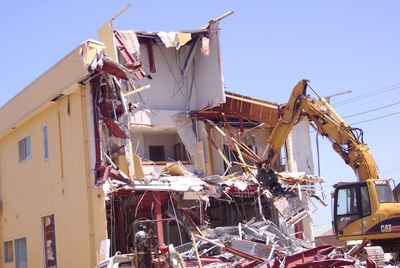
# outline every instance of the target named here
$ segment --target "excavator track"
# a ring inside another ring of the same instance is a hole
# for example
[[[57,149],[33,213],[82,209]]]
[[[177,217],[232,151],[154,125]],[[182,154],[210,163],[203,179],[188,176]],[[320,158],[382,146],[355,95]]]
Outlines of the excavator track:
[[[374,261],[376,263],[377,267],[385,267],[384,251],[383,251],[382,247],[378,246],[369,246],[364,248],[365,253],[366,257],[368,257]]]

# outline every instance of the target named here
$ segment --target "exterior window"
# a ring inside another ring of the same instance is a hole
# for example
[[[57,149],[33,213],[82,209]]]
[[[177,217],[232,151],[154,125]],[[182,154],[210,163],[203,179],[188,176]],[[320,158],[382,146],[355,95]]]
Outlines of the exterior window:
[[[362,186],[361,188],[360,186],[361,197],[362,211],[362,215],[363,217],[371,214],[371,209],[370,205],[369,194],[367,186]]]
[[[165,153],[164,146],[149,146],[149,154],[150,160],[155,161],[165,161]]]
[[[48,215],[50,216],[46,216],[42,217],[43,239],[44,256],[45,260],[44,259],[45,268],[53,268],[57,266],[56,246],[55,227],[54,219],[54,215]]]
[[[27,251],[26,238],[22,238],[14,240],[15,252],[15,260],[16,268],[26,268],[28,267],[27,256]]]
[[[49,127],[45,126],[43,128],[43,140],[44,158],[45,160],[49,159],[49,155],[48,138],[48,128]]]
[[[394,199],[390,186],[386,184],[379,184],[381,185],[376,185],[376,189],[379,201],[379,202],[384,203],[394,203]]]
[[[359,218],[358,210],[357,205],[358,207],[357,191],[357,187],[349,187],[351,188],[346,188],[338,190],[337,199],[336,210],[335,214],[336,222],[336,230],[339,231],[345,227]]]
[[[343,189],[339,190],[338,197],[337,210],[337,214],[339,215],[343,215],[356,214],[357,212],[357,202],[356,193],[356,189],[355,187],[353,188]]]
[[[31,156],[31,140],[30,135],[28,135],[18,142],[19,156],[19,161],[22,161],[30,158]]]
[[[4,263],[13,262],[14,258],[13,245],[13,241],[7,241],[5,242],[4,243]]]

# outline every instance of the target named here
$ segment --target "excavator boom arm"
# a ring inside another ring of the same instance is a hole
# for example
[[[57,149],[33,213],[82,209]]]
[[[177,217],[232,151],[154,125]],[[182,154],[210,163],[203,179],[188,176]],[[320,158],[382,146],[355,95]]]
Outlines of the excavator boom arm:
[[[261,165],[265,165],[270,169],[276,160],[279,154],[280,150],[284,144],[293,127],[297,124],[298,120],[301,116],[301,109],[298,109],[299,102],[299,98],[304,95],[305,95],[307,86],[307,80],[302,80],[297,83],[292,92],[291,96],[288,102],[285,106],[282,113],[280,115],[277,123],[267,141],[267,145],[265,151],[263,152]]]
[[[340,155],[345,162],[347,164],[353,169],[356,174],[358,179],[362,181],[369,179],[378,179],[378,167],[367,145],[363,143],[362,137],[363,133],[361,129],[351,127],[340,118],[329,104],[323,98],[319,100],[314,98],[305,97],[303,98],[301,107],[309,120],[313,123],[318,133],[326,137],[331,141],[333,149]]]
[[[306,95],[306,91],[308,83],[308,80],[302,80],[297,83],[293,90],[290,98],[279,118],[277,123],[268,139],[266,149],[263,155],[261,165],[271,169],[278,156],[280,151],[292,129],[305,115],[319,133],[326,137],[331,141],[333,148],[354,171],[360,181],[371,179],[378,179],[378,169],[374,159],[367,145],[362,142],[362,129],[351,128],[334,110],[324,98],[311,98]]]

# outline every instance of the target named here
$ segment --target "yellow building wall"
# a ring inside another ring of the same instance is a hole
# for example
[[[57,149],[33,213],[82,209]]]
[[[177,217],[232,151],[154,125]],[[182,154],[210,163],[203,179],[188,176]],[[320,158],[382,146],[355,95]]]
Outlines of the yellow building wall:
[[[90,134],[87,95],[89,91],[85,86],[76,85],[73,94],[64,97],[0,140],[0,181],[2,208],[0,216],[1,220],[1,254],[3,255],[5,241],[26,237],[27,241],[28,267],[43,267],[44,257],[43,235],[41,217],[54,213],[57,257],[57,267],[94,267],[98,260],[100,241],[106,239],[106,223],[104,198],[102,190],[92,187],[93,176],[90,165]],[[27,135],[31,135],[31,155],[30,159],[19,162],[18,153],[18,141]],[[43,129],[46,124],[48,128],[49,160],[44,160]],[[0,267],[16,267],[14,262],[5,264],[2,256]]]

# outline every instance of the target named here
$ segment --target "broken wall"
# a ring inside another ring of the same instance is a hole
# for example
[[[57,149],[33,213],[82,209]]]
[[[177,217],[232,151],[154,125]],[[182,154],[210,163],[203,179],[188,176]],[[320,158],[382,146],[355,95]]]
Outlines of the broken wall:
[[[205,159],[210,171],[211,160],[214,166],[213,173],[224,174],[226,170],[226,162],[222,161],[221,154],[226,153],[224,146],[229,142],[215,131],[211,131],[210,137],[214,138],[215,144],[211,146],[212,153],[203,155],[204,149],[208,147],[204,142],[204,137],[200,137],[196,124],[188,124],[183,132],[177,122],[168,122],[174,114],[185,111],[201,110],[207,107],[217,105],[226,100],[223,89],[222,69],[220,56],[218,24],[212,23],[208,32],[197,36],[189,43],[179,48],[167,47],[152,35],[151,42],[141,42],[141,58],[144,64],[144,70],[152,76],[151,80],[145,79],[134,82],[139,89],[149,83],[152,87],[131,95],[127,98],[135,107],[132,111],[132,129],[134,148],[138,150],[144,158],[150,158],[148,149],[150,145],[156,145],[165,146],[165,156],[172,154],[171,147],[177,140],[168,136],[169,131],[176,131],[180,136],[192,158],[195,166],[195,170],[199,170],[199,158],[203,164]],[[289,143],[289,157],[293,164],[290,170],[297,171],[309,168],[311,171],[312,159],[304,159],[303,149],[311,144],[303,144],[303,138],[309,128],[305,129],[299,126],[299,130],[294,130]],[[268,137],[272,129],[254,129],[244,142],[250,142],[259,155],[264,151]],[[243,120],[243,116],[238,115],[241,125]],[[190,140],[185,139],[186,134],[190,134]],[[311,157],[311,146],[309,146],[309,152]],[[152,53],[147,49],[151,46]]]
[[[205,57],[204,53],[204,49],[197,49],[194,60],[195,64],[194,81],[195,83],[196,105],[194,110],[201,110],[207,107],[212,107],[225,102],[224,83],[223,79],[221,54],[220,39],[219,35],[220,31],[219,24],[216,22],[210,24],[209,28],[208,35],[202,37],[201,44],[202,48],[207,48],[206,42],[208,42],[208,47],[209,53]]]
[[[311,142],[310,131],[310,127],[307,119],[305,118],[299,122],[293,129],[291,133],[292,146],[293,150],[293,154],[292,161],[294,170],[301,172],[305,172],[307,174],[314,174],[314,166],[312,154]]]
[[[147,80],[137,81],[138,87],[142,86],[147,83],[151,83],[151,90],[146,90],[135,96],[130,97],[129,100],[133,102],[137,102],[142,105],[152,109],[167,110],[178,110],[187,111],[200,110],[206,107],[217,105],[225,101],[220,54],[219,35],[219,30],[215,22],[209,30],[205,29],[191,33],[189,32],[184,34],[191,35],[191,40],[183,46],[178,47],[167,47],[155,33],[138,33],[140,43],[140,59],[143,63],[143,70],[147,73],[151,74],[152,80]],[[207,55],[204,55],[204,44],[207,44]],[[147,46],[152,46],[151,50],[147,49]],[[150,68],[152,62],[154,62],[154,67]]]
[[[168,110],[189,110],[195,108],[196,96],[191,94],[191,82],[193,79],[192,72],[189,72],[187,78],[182,75],[183,70],[180,61],[184,62],[185,57],[190,51],[190,46],[183,46],[178,51],[175,47],[167,48],[162,44],[152,44],[156,71],[155,73],[150,73],[149,66],[148,53],[142,53],[140,59],[143,63],[145,72],[150,74],[151,74],[152,78],[150,81],[146,79],[143,81],[138,82],[138,87],[142,86],[146,84],[151,84],[151,89],[143,91],[136,96],[128,97],[129,101],[143,105],[141,102],[145,102],[145,105],[151,109]],[[146,45],[141,44],[141,49],[146,52]],[[189,70],[193,70],[193,66],[191,65]]]
[[[314,174],[314,165],[313,161],[311,144],[310,129],[309,123],[307,118],[303,118],[299,123],[295,125],[290,134],[288,138],[290,150],[287,150],[291,153],[288,156],[288,160],[290,167],[293,171],[302,172],[312,175]],[[302,221],[302,225],[304,232],[305,238],[310,241],[314,240],[313,230],[312,226],[313,222],[310,208],[309,199],[305,191],[300,191],[301,187],[299,186],[299,196],[304,206],[308,208],[309,213]]]
[[[221,157],[219,152],[218,154],[218,149],[222,151],[223,151],[224,139],[224,138],[216,129],[212,128],[210,130],[210,138],[214,141],[215,145],[211,145],[212,159],[213,159],[214,173],[220,175],[224,174],[225,170],[224,164],[224,160]],[[217,146],[217,148],[214,147]]]
[[[178,48],[174,47],[166,47],[155,35],[150,42],[142,42],[140,48],[142,51],[140,58],[143,63],[143,70],[147,73],[151,74],[152,80],[148,80],[138,81],[138,87],[142,86],[146,83],[151,83],[151,90],[145,90],[137,95],[129,98],[130,101],[140,103],[151,109],[188,111],[199,110],[209,106],[217,105],[225,101],[223,86],[222,70],[220,57],[219,32],[214,25],[211,30],[198,33],[192,33],[192,39],[186,44]],[[154,59],[155,72],[151,72],[150,65],[151,59],[146,49],[151,45],[152,47],[152,55]],[[202,40],[209,40],[209,50],[208,56],[201,52],[202,43],[207,42]],[[141,37],[140,40],[149,39]]]

